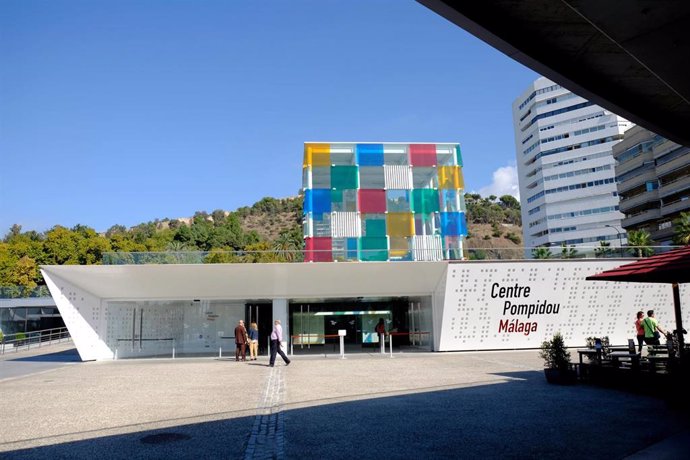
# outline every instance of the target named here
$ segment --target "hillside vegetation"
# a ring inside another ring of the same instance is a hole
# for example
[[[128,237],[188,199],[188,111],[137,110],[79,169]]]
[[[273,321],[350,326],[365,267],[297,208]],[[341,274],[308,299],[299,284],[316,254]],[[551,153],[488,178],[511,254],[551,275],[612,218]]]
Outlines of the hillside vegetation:
[[[158,219],[129,228],[121,225],[113,225],[102,235],[86,225],[77,225],[70,229],[57,225],[45,232],[25,231],[18,225],[13,225],[0,243],[0,286],[19,286],[30,288],[44,284],[38,268],[42,265],[83,264],[101,264],[105,253],[134,253],[157,252],[178,253],[192,251],[208,252],[203,261],[207,263],[293,261],[301,261],[300,251],[303,247],[302,226],[302,196],[282,199],[264,198],[250,207],[243,207],[232,212],[217,210],[212,212],[198,211],[193,217],[186,219]],[[476,194],[466,194],[466,201],[469,236],[465,247],[481,250],[468,254],[472,258],[507,258],[500,255],[498,248],[518,248],[521,243],[520,210],[519,202],[510,196],[483,198]]]

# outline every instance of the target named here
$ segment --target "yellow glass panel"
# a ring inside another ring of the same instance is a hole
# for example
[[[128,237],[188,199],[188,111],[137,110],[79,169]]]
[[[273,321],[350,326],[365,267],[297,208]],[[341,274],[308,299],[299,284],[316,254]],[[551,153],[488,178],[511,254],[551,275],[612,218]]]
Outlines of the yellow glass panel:
[[[330,151],[330,144],[305,144],[304,151],[304,166],[310,165],[315,166],[331,166]]]
[[[390,238],[390,249],[389,253],[391,257],[406,257],[409,253],[409,244],[407,238]]]
[[[412,213],[387,213],[387,232],[390,237],[406,237],[414,235],[414,219]]]
[[[441,166],[438,173],[439,179],[439,189],[458,189],[462,188],[461,181],[462,183],[460,168],[457,166]]]

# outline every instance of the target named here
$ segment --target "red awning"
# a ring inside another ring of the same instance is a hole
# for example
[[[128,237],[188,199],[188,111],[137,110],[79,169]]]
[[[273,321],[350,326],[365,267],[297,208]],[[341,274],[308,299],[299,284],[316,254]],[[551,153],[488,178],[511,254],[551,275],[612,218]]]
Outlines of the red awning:
[[[601,281],[619,281],[638,282],[661,283],[686,283],[690,282],[690,245],[686,247],[643,259],[609,270],[593,275],[587,277],[586,280]]]

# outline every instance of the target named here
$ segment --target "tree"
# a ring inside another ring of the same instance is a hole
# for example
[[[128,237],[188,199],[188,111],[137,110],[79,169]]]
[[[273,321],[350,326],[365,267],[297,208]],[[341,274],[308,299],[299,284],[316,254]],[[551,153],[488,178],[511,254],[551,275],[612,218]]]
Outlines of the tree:
[[[673,222],[674,234],[673,240],[675,245],[690,245],[690,212],[681,212],[679,217]]]
[[[504,195],[499,198],[499,199],[502,205],[507,208],[520,210],[520,202],[514,197],[510,195]]]
[[[174,240],[170,242],[169,242],[167,246],[166,247],[166,251],[173,252],[180,252],[189,251],[189,248],[186,243],[178,240]]]
[[[237,263],[242,261],[239,258],[234,252],[217,250],[212,250],[204,259],[204,263],[212,264],[219,263]]]
[[[127,229],[126,227],[122,225],[117,224],[112,226],[106,231],[105,235],[107,238],[111,238],[115,235],[118,234],[122,235],[127,233]]]
[[[301,260],[303,256],[302,249],[303,251],[304,242],[300,227],[296,227],[289,230],[283,230],[273,244],[273,248],[285,261],[292,262]]]
[[[224,223],[226,218],[226,214],[224,210],[220,209],[218,209],[213,211],[211,215],[212,217],[214,226],[220,226]]]
[[[654,252],[652,247],[653,243],[650,233],[645,230],[634,230],[629,232],[628,231],[627,241],[628,239],[629,252],[634,256],[639,258],[651,256]]]
[[[38,266],[34,260],[26,256],[25,256],[18,260],[10,274],[9,281],[8,279],[10,285],[21,286],[28,289],[34,289],[37,285],[36,280],[38,277]]]
[[[285,261],[274,251],[273,251],[268,242],[264,241],[248,245],[245,249],[247,252],[242,258],[244,263],[256,263],[279,262]]]
[[[4,239],[5,242],[9,242],[15,237],[19,236],[21,233],[22,226],[18,224],[13,224]]]
[[[576,247],[572,245],[568,247],[566,243],[562,243],[561,248],[561,258],[564,259],[576,258],[578,251],[574,248]]]
[[[614,252],[611,247],[611,243],[607,241],[600,241],[600,248],[595,248],[594,252],[596,258],[605,258],[612,257]]]
[[[549,259],[552,257],[552,253],[548,247],[537,247],[532,250],[532,257],[535,259]]]
[[[103,255],[108,252],[112,252],[112,247],[110,241],[103,237],[97,235],[91,238],[84,239],[79,242],[79,250],[78,259],[80,264],[90,265],[93,264],[101,264],[103,260]]]
[[[69,264],[78,264],[78,247],[81,237],[77,234],[59,225],[54,227],[46,233],[46,239],[44,244],[46,255],[46,263],[58,265]]]

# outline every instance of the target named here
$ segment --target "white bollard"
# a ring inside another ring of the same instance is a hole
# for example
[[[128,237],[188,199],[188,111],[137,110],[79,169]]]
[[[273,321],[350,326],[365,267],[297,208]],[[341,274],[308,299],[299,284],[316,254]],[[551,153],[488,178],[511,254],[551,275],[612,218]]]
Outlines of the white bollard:
[[[385,335],[378,333],[377,333],[380,343],[380,352],[381,354],[385,354]]]
[[[389,335],[389,343],[390,357],[393,358],[392,341],[392,335]]]
[[[344,345],[344,336],[340,335],[339,338],[340,351],[340,355],[341,359],[343,359],[345,358]]]
[[[219,359],[222,359],[222,347],[219,347]]]

